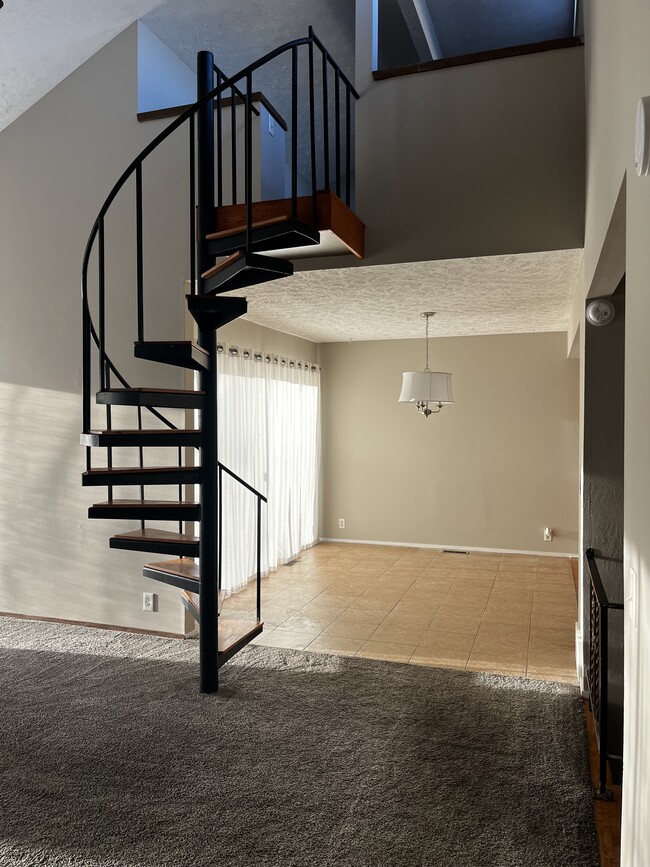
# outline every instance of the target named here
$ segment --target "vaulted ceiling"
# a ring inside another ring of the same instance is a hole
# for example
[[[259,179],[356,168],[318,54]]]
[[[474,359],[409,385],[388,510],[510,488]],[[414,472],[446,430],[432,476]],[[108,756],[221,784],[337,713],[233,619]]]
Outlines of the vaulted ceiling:
[[[336,267],[327,271],[301,271],[291,280],[278,281],[271,291],[259,286],[248,290],[250,317],[254,321],[317,341],[421,337],[422,325],[418,314],[427,308],[439,311],[433,327],[439,336],[561,330],[566,328],[581,258],[580,249],[518,255],[354,268]],[[305,35],[310,23],[351,78],[354,73],[354,1],[348,0],[189,0],[181,4],[163,0],[63,0],[7,0],[0,13],[0,131],[136,19],[141,18],[152,31],[192,68],[197,50],[211,48],[218,64],[227,72],[234,71],[287,40]],[[273,98],[282,104],[282,93],[272,93]]]

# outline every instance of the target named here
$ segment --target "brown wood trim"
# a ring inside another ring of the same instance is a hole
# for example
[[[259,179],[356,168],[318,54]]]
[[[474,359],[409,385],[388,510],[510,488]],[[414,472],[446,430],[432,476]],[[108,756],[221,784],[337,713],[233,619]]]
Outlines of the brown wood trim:
[[[579,591],[579,566],[577,558],[570,558],[570,562],[572,573],[574,585],[576,593],[576,597],[578,597]]]
[[[357,259],[363,259],[365,254],[365,226],[344,202],[336,196],[332,195],[329,200],[330,208],[330,227],[333,232]]]
[[[137,113],[137,121],[144,122],[177,117],[192,106],[192,104],[168,107],[167,108]],[[269,101],[262,92],[256,91],[251,94],[251,99],[253,103],[257,102],[264,106],[269,113],[286,133],[288,130],[288,124],[282,116]],[[222,108],[230,108],[232,105],[232,97],[223,97],[221,101]],[[244,104],[244,100],[237,95],[236,100],[237,105]],[[215,111],[218,104],[215,99],[214,104]]]
[[[211,268],[207,271],[201,274],[202,279],[207,280],[216,275],[235,262],[245,257],[244,251],[237,251],[218,262]]]
[[[244,224],[237,226],[218,232],[206,235],[206,240],[216,240],[237,234],[246,232],[247,228],[245,222]],[[252,223],[252,229],[260,228],[279,223],[288,221],[287,217],[283,215],[278,217]]]
[[[615,798],[611,801],[593,800],[594,816],[600,852],[600,867],[619,867],[620,861],[621,817],[621,787],[612,783],[608,770],[607,787],[612,790]],[[589,709],[589,702],[585,699],[582,704],[586,723],[591,782],[596,789],[599,783],[599,756],[593,716]]]
[[[353,211],[333,193],[329,191],[319,191],[317,195],[317,229],[322,230],[332,230],[356,258],[363,259],[365,252],[365,226]],[[257,223],[280,217],[291,219],[291,199],[277,199],[253,203],[253,221]],[[221,232],[240,227],[246,223],[246,204],[225,205],[215,209],[215,230]],[[297,199],[297,215],[299,220],[308,224],[312,224],[312,196],[302,196]]]
[[[122,626],[105,624],[96,622],[75,620],[51,617],[31,615],[0,611],[0,617],[3,617],[40,622],[56,623],[115,631],[128,633],[148,635],[159,637],[165,637],[177,639],[186,639],[183,634]]]
[[[373,70],[373,79],[377,81],[396,77],[472,64],[513,57],[539,53],[548,51],[582,46],[584,40],[580,37],[569,37],[565,38],[507,47],[493,50],[428,61],[388,70]]]

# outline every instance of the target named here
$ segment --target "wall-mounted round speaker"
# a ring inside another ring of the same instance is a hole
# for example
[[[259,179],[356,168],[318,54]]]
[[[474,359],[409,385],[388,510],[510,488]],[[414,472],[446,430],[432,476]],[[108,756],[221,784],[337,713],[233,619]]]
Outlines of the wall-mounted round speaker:
[[[597,299],[588,303],[586,309],[586,316],[587,320],[591,325],[598,326],[604,326],[608,324],[614,319],[616,310],[614,304],[607,299]]]

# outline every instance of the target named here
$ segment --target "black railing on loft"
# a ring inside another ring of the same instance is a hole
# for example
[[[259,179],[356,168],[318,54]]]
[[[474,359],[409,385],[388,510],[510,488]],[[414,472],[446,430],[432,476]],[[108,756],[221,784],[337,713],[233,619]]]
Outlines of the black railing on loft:
[[[261,622],[261,504],[268,502],[267,498],[252,486],[222,463],[218,461],[218,516],[218,586],[221,590],[222,582],[222,558],[223,510],[223,473],[227,475],[253,494],[256,498],[256,538],[255,542],[256,550],[256,600],[257,620]]]
[[[216,208],[225,204],[226,173],[230,168],[232,204],[244,204],[246,213],[245,250],[248,258],[253,248],[253,117],[260,114],[253,104],[255,74],[279,58],[291,55],[291,113],[288,135],[291,218],[297,219],[302,143],[308,148],[309,182],[302,182],[311,195],[312,228],[317,230],[317,211],[320,170],[324,189],[341,194],[345,177],[345,202],[351,205],[352,101],[360,96],[310,27],[309,36],[286,43],[229,78],[215,64],[210,52],[200,52],[197,75],[197,100],[149,143],[124,171],[105,200],[92,227],[84,253],[82,272],[83,364],[82,410],[84,435],[92,431],[92,384],[103,390],[109,388],[113,375],[123,388],[131,388],[109,355],[107,342],[110,296],[107,268],[107,215],[119,193],[132,183],[135,199],[133,234],[135,249],[135,336],[140,344],[151,338],[147,330],[147,313],[144,222],[147,158],[184,125],[188,125],[189,157],[187,164],[188,216],[188,272],[191,282],[190,293],[204,294],[203,274],[211,266],[206,236],[215,230]],[[209,352],[210,370],[200,374],[203,397],[201,442],[206,444],[201,456],[201,606],[207,621],[201,632],[201,672],[209,679],[201,687],[202,691],[216,690],[217,606],[216,585],[203,580],[203,574],[217,575],[217,546],[219,511],[218,482],[222,475],[218,462],[216,430],[216,337],[208,328],[199,332],[199,344]],[[238,163],[238,109],[241,105],[244,115],[243,202],[238,199],[242,167]],[[227,102],[230,113],[230,166],[224,143],[224,117]],[[97,285],[91,302],[98,322],[95,326],[91,309],[89,278],[91,260],[97,271]],[[307,51],[308,75],[306,89],[300,85],[300,55]],[[177,426],[156,409],[147,405],[146,411],[169,429]],[[318,101],[316,50],[321,52],[322,98]],[[298,117],[302,108],[308,110],[309,133],[304,135]],[[106,405],[106,430],[113,430],[111,407]],[[137,431],[143,431],[143,412],[137,412]],[[92,470],[91,447],[87,447],[86,466]],[[110,445],[106,450],[108,466],[112,466],[113,451]],[[262,501],[259,494],[257,503],[259,527]],[[139,450],[139,466],[144,466],[143,449]],[[178,466],[183,465],[183,452],[178,450]],[[261,541],[258,531],[258,563]],[[302,212],[299,220],[309,223]],[[109,484],[109,501],[114,489]],[[323,155],[319,160],[318,143]]]
[[[587,669],[587,684],[591,709],[594,717],[599,753],[599,785],[593,796],[601,800],[612,800],[613,794],[607,787],[607,759],[621,759],[621,757],[610,755],[608,749],[608,718],[609,652],[608,642],[609,636],[609,611],[614,610],[624,610],[623,603],[609,603],[596,562],[597,556],[593,548],[587,548],[585,552],[590,575],[589,648],[589,657]]]
[[[197,117],[206,103],[215,103],[216,109],[216,196],[205,197],[204,207],[212,208],[223,203],[224,176],[223,118],[224,94],[230,92],[232,205],[239,202],[237,183],[237,127],[235,106],[243,105],[245,113],[245,189],[248,208],[248,247],[251,239],[250,225],[252,221],[252,137],[250,133],[252,116],[260,114],[252,102],[255,73],[283,55],[291,53],[291,100],[292,108],[290,154],[290,197],[294,214],[298,197],[299,127],[297,120],[300,108],[299,67],[299,51],[306,46],[308,53],[308,88],[310,188],[314,226],[316,222],[320,162],[321,189],[332,190],[331,179],[334,174],[334,190],[339,196],[345,182],[344,200],[349,207],[351,200],[352,150],[352,99],[359,99],[359,94],[310,27],[309,36],[286,43],[230,78],[215,66],[217,83],[146,146],[121,175],[104,202],[92,227],[84,253],[82,271],[83,349],[83,432],[91,431],[91,404],[94,365],[100,388],[105,388],[110,370],[125,388],[129,386],[111,359],[106,345],[107,295],[105,219],[120,190],[132,179],[135,190],[134,232],[136,253],[136,282],[137,340],[145,340],[145,279],[143,225],[143,174],[146,159],[180,127],[187,124],[189,128],[188,195],[189,200],[188,265],[192,292],[196,291],[200,262],[201,235],[197,231],[196,213],[198,204],[198,225],[211,225],[212,213],[201,216],[201,187],[196,188],[201,169],[197,166]],[[93,322],[89,294],[89,270],[93,253],[97,253],[97,328]],[[315,51],[320,51],[322,87],[319,118],[316,117],[317,91]],[[149,409],[163,423],[173,427],[160,413]],[[332,166],[331,137],[335,139],[334,167]],[[318,160],[317,149],[320,132],[322,159]],[[97,362],[93,365],[93,343],[97,350]],[[332,113],[334,117],[334,132],[330,129]],[[329,80],[333,77],[333,94]]]

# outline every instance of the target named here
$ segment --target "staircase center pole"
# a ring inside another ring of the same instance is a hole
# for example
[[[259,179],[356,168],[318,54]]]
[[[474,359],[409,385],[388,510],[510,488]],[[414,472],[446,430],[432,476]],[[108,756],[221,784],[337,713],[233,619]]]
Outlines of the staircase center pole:
[[[201,456],[200,590],[200,692],[205,693],[217,692],[218,686],[218,642],[217,529],[220,518],[218,513],[217,454],[217,372],[216,331],[199,331],[199,344],[209,352],[209,369],[200,373],[201,388],[204,392],[204,408],[201,414],[202,441]],[[197,253],[198,269],[198,294],[203,294],[203,282],[200,276],[209,267],[206,236],[213,229],[215,212],[214,193],[215,171],[214,138],[214,109],[212,100],[208,100],[198,111],[197,159],[198,173]],[[200,51],[197,60],[197,100],[214,89],[214,59],[211,52]]]

